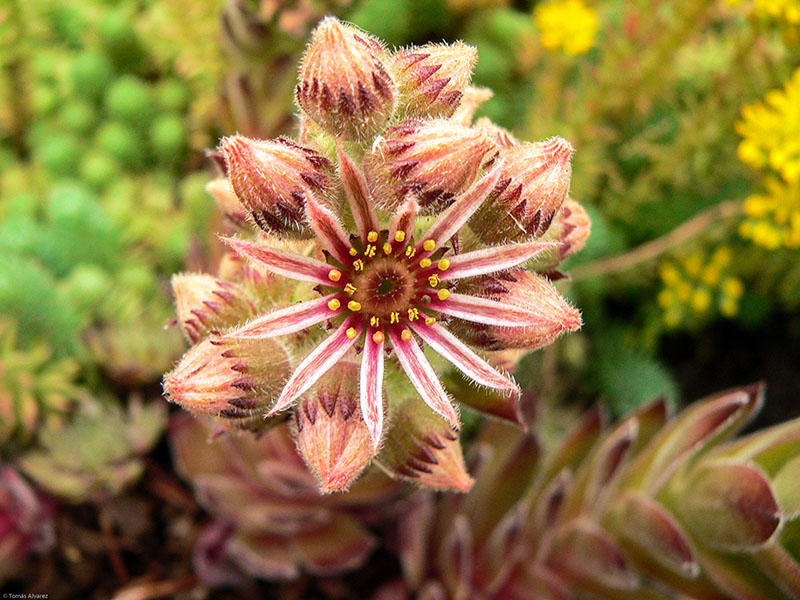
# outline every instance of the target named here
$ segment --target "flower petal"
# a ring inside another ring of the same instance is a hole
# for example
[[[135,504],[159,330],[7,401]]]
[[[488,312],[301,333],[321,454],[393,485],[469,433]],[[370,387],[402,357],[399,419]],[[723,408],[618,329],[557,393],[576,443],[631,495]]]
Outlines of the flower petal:
[[[292,405],[296,399],[306,391],[323,375],[338,362],[355,342],[363,327],[362,320],[352,316],[347,318],[337,330],[306,356],[288,380],[280,396],[268,414],[270,416]],[[348,336],[347,331],[351,328],[357,333],[353,336]]]
[[[546,316],[529,309],[509,304],[465,294],[453,293],[444,301],[437,299],[434,291],[432,292],[432,300],[428,307],[441,313],[474,322],[507,327],[521,327],[540,324],[548,324],[549,322]]]
[[[407,342],[402,340],[400,332],[390,328],[389,336],[396,354],[398,361],[425,403],[434,411],[443,417],[455,428],[459,428],[459,418],[448,396],[430,364],[416,341],[412,339]]]
[[[362,239],[366,242],[368,233],[372,231],[378,231],[378,221],[375,206],[363,175],[346,153],[339,142],[337,142],[337,151],[339,159],[341,178],[349,205],[359,233]]]
[[[494,188],[499,180],[500,174],[501,161],[498,161],[491,170],[456,199],[451,206],[440,215],[424,236],[424,240],[433,240],[437,247],[451,238],[469,219]],[[424,252],[421,241],[417,252]]]
[[[291,279],[338,287],[338,284],[327,277],[332,268],[325,263],[293,252],[271,247],[265,244],[229,237],[221,237],[222,241],[229,245],[236,253],[262,266],[271,272]]]
[[[499,372],[451,333],[438,324],[427,325],[420,321],[410,324],[414,331],[437,352],[456,366],[465,374],[479,383],[488,387],[510,390],[517,394],[521,393],[519,387],[511,380]]]
[[[311,194],[306,195],[306,216],[313,230],[322,243],[326,250],[330,251],[335,258],[344,264],[349,264],[351,259],[348,253],[351,247],[348,236],[344,230],[339,220],[333,212],[315,200]]]
[[[381,440],[383,425],[382,387],[384,366],[384,341],[377,343],[369,334],[366,337],[360,373],[360,403],[362,416],[367,426],[374,447],[377,448]]]
[[[553,247],[553,243],[545,242],[529,242],[490,247],[483,249],[453,256],[449,261],[449,268],[438,276],[443,280],[453,280],[485,274],[508,269],[528,260],[544,250]]]
[[[419,209],[419,205],[414,197],[413,193],[409,193],[406,198],[405,202],[399,207],[391,221],[389,229],[389,238],[390,242],[397,241],[397,232],[403,232],[401,243],[410,239],[413,232],[415,219]]]
[[[303,330],[336,315],[339,310],[331,310],[328,305],[329,301],[335,298],[334,294],[325,297],[295,304],[269,312],[228,333],[226,337],[233,339],[254,339],[274,337],[288,334]]]

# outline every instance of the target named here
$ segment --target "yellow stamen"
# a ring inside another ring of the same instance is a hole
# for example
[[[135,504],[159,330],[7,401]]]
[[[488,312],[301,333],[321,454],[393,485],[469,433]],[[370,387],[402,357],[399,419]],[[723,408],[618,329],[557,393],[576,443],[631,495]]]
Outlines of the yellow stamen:
[[[413,321],[421,317],[418,309],[413,307],[408,309],[408,315],[409,321]]]
[[[408,246],[406,249],[405,253],[408,258],[413,258],[416,253],[416,251],[414,247]]]
[[[378,232],[374,231],[370,231],[367,236],[367,240],[372,243],[376,242],[378,239]]]
[[[357,259],[359,260],[354,261],[353,266],[356,271],[362,271],[364,268],[364,263],[361,259]]]
[[[365,250],[365,256],[369,258],[374,257],[374,256],[376,252],[376,248],[373,244],[369,244]]]
[[[356,330],[352,327],[351,327],[346,330],[346,334],[349,339],[353,339],[355,338],[357,334]]]
[[[425,268],[427,268],[431,266],[432,262],[429,258],[423,258],[420,262],[420,267]]]
[[[404,231],[400,230],[399,230],[395,232],[394,238],[396,242],[401,243],[405,240],[406,235]]]
[[[399,322],[399,312],[395,311],[390,314],[390,323],[394,324],[395,323]]]
[[[445,288],[443,288],[438,291],[437,295],[440,300],[446,300],[451,294],[449,290]]]
[[[378,327],[380,324],[380,318],[374,315],[370,317],[370,325],[374,327]]]
[[[328,301],[327,305],[330,310],[334,311],[338,310],[341,306],[341,301],[335,298]]]
[[[354,257],[357,256],[358,252],[356,249],[351,247],[349,250],[349,254]]]
[[[439,285],[440,281],[439,276],[436,274],[432,274],[428,279],[429,285],[432,287],[436,287]]]
[[[355,286],[350,283],[349,283],[345,286],[344,290],[347,294],[352,296],[357,290],[356,286]]]
[[[402,330],[401,334],[401,338],[403,341],[408,342],[412,340],[413,336],[412,337],[412,332],[408,329],[407,328]]]
[[[361,308],[361,304],[356,301],[352,300],[348,302],[348,309],[354,312],[358,312]]]
[[[439,270],[444,271],[448,269],[450,265],[450,261],[448,259],[444,258],[438,261],[437,265]]]
[[[331,281],[338,282],[341,278],[342,272],[337,269],[333,269],[328,272],[328,277]]]
[[[431,326],[435,324],[436,323],[436,319],[433,317],[427,317],[425,320],[425,324],[429,326]]]
[[[436,248],[436,244],[434,240],[430,239],[428,239],[423,243],[423,247],[426,251],[430,252],[434,250]]]
[[[383,244],[383,252],[387,255],[391,254],[393,250],[392,245],[387,242]]]
[[[373,341],[377,344],[380,344],[384,342],[385,338],[385,337],[382,331],[377,331],[373,333],[372,337]]]

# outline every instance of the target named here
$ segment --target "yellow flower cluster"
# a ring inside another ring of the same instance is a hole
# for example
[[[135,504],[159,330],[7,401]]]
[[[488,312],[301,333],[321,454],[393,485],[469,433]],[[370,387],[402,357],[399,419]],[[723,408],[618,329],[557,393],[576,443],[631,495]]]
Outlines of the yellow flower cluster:
[[[788,184],[775,178],[769,178],[766,182],[766,193],[749,196],[743,205],[747,217],[740,225],[741,236],[769,249],[776,249],[780,247],[796,248],[800,246],[800,181]]]
[[[795,25],[800,24],[800,0],[753,0],[747,3],[754,14],[760,17],[777,20],[782,20],[791,25]],[[728,4],[733,5],[743,4],[742,0],[728,0]]]
[[[588,7],[580,0],[548,0],[536,6],[534,14],[535,23],[541,33],[541,43],[548,50],[563,50],[566,54],[574,56],[588,52],[594,46],[594,38],[598,28],[598,18],[594,11]]]
[[[676,327],[683,323],[708,316],[716,307],[723,316],[731,317],[737,314],[739,307],[739,300],[744,292],[744,286],[740,279],[730,275],[727,271],[733,257],[730,248],[723,246],[714,251],[710,257],[698,252],[690,254],[679,261],[664,261],[659,268],[659,273],[664,286],[656,298],[663,311],[664,323],[669,327]]]
[[[764,100],[742,107],[742,120],[736,124],[737,130],[743,139],[738,148],[738,156],[743,162],[756,168],[770,167],[777,172],[789,183],[794,183],[800,180],[800,69],[797,69],[782,90],[772,90],[767,93]]]

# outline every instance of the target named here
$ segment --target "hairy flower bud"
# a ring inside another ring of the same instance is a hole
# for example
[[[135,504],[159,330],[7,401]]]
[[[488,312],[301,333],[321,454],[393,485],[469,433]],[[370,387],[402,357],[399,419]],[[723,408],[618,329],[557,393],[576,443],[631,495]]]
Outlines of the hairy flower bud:
[[[498,149],[509,149],[520,144],[510,131],[493,123],[490,119],[484,117],[479,119],[475,122],[474,127],[486,133],[492,140]]]
[[[570,305],[545,278],[522,269],[515,269],[498,274],[483,276],[470,283],[470,293],[513,306],[526,307],[540,314],[541,321],[533,325],[513,328],[463,322],[457,319],[453,321],[451,328],[459,336],[484,349],[493,350],[516,348],[534,350],[550,343],[564,333],[579,329],[582,323],[580,311]]]
[[[584,247],[591,231],[591,220],[585,210],[581,205],[568,197],[561,208],[561,214],[560,229],[558,237],[559,247],[559,262],[564,260]]]
[[[570,158],[573,152],[572,146],[563,138],[555,137],[543,142],[522,144],[511,148],[500,154],[504,161],[502,173],[499,182],[482,206],[471,219],[472,228],[481,240],[487,243],[496,243],[500,241],[520,241],[537,237],[545,233],[568,194],[571,174]],[[486,227],[484,223],[492,223],[493,227]]]
[[[202,273],[181,273],[172,276],[171,283],[176,303],[177,319],[187,338],[193,344],[198,342],[212,330],[225,328],[254,316],[256,307],[245,298],[244,293],[237,284]]]
[[[239,200],[230,181],[226,178],[222,177],[218,177],[208,182],[205,188],[208,194],[213,197],[224,214],[237,226],[242,227],[246,226],[248,213]]]
[[[452,115],[459,105],[470,80],[477,57],[477,49],[460,42],[452,44],[430,44],[399,51],[392,56],[392,69],[397,81],[401,108],[407,116],[448,117]]]
[[[348,362],[339,364],[338,369],[323,376],[313,389],[301,401],[296,412],[297,446],[304,459],[319,480],[320,490],[324,493],[346,490],[368,463],[375,451],[359,407],[359,368],[357,364]]]
[[[482,105],[495,95],[490,89],[481,87],[467,86],[464,90],[462,99],[458,107],[449,120],[457,123],[468,126],[472,124],[475,113]]]
[[[237,135],[224,138],[219,148],[225,159],[231,184],[238,198],[258,226],[264,231],[280,236],[306,238],[313,235],[305,220],[305,198],[309,193],[321,200],[325,200],[330,196],[333,186],[331,178],[332,166],[328,160],[317,152],[283,138],[272,140],[256,140]]]
[[[451,204],[457,196],[473,183],[485,158],[495,148],[490,139],[480,131],[443,120],[420,121],[410,120],[390,129],[364,160],[368,178],[373,189],[380,190],[376,195],[387,210],[396,210],[412,193],[418,203],[422,214],[431,214],[439,212]]]
[[[164,377],[164,389],[169,400],[179,404],[192,413],[210,415],[218,418],[221,424],[230,428],[258,430],[266,424],[263,417],[278,394],[283,383],[291,372],[288,353],[277,341],[270,339],[240,342],[230,342],[223,339],[206,339],[190,349],[184,356],[176,368]]]
[[[367,139],[376,134],[383,128],[393,113],[396,96],[395,84],[386,69],[389,57],[382,44],[377,40],[353,26],[343,23],[331,16],[321,21],[314,31],[300,67],[299,80],[295,92],[296,102],[302,111],[332,135],[355,140]]]

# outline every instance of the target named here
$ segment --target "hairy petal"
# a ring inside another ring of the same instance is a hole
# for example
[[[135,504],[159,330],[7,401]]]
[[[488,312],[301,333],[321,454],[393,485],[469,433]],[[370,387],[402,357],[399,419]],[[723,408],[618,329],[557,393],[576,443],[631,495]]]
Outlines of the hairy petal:
[[[337,142],[337,150],[340,166],[341,178],[349,205],[359,233],[363,241],[367,239],[367,234],[371,231],[378,231],[378,223],[377,214],[374,208],[375,204],[371,197],[365,178],[343,149],[341,144]]]
[[[296,304],[267,313],[228,333],[227,337],[233,339],[256,339],[280,336],[300,331],[326,320],[336,315],[338,311],[331,310],[328,306],[328,302],[336,296],[330,295],[325,297]]]
[[[360,402],[361,412],[368,429],[374,447],[378,446],[382,437],[383,423],[382,388],[384,365],[384,342],[375,342],[371,336],[366,335],[360,374]]]
[[[348,264],[350,259],[348,253],[350,246],[348,237],[339,220],[334,213],[315,200],[312,196],[308,195],[306,199],[306,216],[313,230],[324,246],[338,260],[344,264]]]
[[[452,316],[479,323],[509,327],[519,327],[549,323],[543,315],[525,308],[484,298],[465,294],[453,293],[444,301],[436,299],[435,295],[429,306],[433,310]]]
[[[311,282],[329,286],[336,285],[328,276],[331,270],[330,266],[320,261],[289,251],[270,247],[264,244],[223,236],[222,240],[227,244],[238,254],[249,259],[274,273],[291,279]]]
[[[511,268],[532,258],[544,250],[554,245],[547,242],[529,242],[524,243],[495,246],[475,251],[457,255],[450,259],[449,268],[440,275],[440,280],[452,280],[486,274]]]

